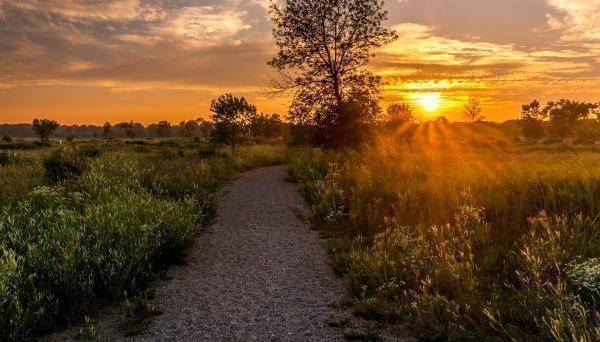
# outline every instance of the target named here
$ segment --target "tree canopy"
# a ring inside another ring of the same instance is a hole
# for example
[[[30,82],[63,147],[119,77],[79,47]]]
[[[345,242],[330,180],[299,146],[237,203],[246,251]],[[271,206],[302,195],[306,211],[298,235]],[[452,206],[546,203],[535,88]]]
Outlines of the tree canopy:
[[[45,119],[35,119],[32,123],[32,129],[40,139],[44,141],[48,140],[53,131],[57,129],[60,125],[57,121]]]
[[[235,150],[235,147],[239,140],[241,134],[247,130],[257,113],[256,107],[248,103],[244,97],[239,98],[235,97],[231,94],[225,94],[213,100],[211,104],[210,110],[213,114],[212,118],[214,122],[214,139],[220,142],[231,144],[232,154]]]

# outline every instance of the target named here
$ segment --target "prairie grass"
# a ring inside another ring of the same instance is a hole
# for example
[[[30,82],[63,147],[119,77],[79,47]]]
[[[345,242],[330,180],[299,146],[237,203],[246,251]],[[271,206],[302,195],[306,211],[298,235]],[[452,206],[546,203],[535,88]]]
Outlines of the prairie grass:
[[[184,142],[170,142],[166,144],[133,145],[114,142],[81,142],[59,147],[57,151],[19,151],[18,163],[0,166],[2,193],[0,211],[0,340],[23,340],[77,321],[104,303],[142,296],[156,269],[178,259],[194,242],[199,232],[212,218],[215,206],[213,195],[220,182],[233,178],[239,171],[280,162],[286,152],[277,146],[255,146],[241,149],[234,159],[217,149],[209,156],[198,152],[198,146]],[[77,160],[77,172],[71,172],[72,160]]]
[[[599,269],[600,245],[600,155],[592,147],[585,149],[560,146],[538,148],[508,145],[496,146],[480,146],[418,142],[407,144],[383,141],[359,152],[324,152],[317,149],[290,150],[288,168],[290,178],[299,182],[303,193],[313,205],[314,223],[331,236],[329,243],[334,270],[345,276],[356,303],[356,314],[387,322],[407,322],[418,337],[438,339],[486,339],[599,340],[597,301],[600,297]]]

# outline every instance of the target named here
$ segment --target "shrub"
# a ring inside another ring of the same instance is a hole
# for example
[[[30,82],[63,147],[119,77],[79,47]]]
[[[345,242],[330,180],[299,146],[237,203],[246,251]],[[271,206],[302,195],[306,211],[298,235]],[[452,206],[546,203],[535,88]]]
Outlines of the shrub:
[[[85,145],[80,147],[78,151],[81,156],[88,158],[93,158],[95,159],[100,157],[104,152],[104,150],[96,145]]]
[[[13,155],[6,152],[0,152],[0,166],[4,166],[7,165],[13,161],[14,157]]]
[[[70,178],[79,176],[84,172],[86,165],[85,159],[72,147],[63,147],[54,151],[50,156],[45,159],[43,163],[46,174],[46,176],[50,182],[55,183],[61,182]]]
[[[0,338],[5,339],[24,339],[32,332],[42,332],[55,326],[57,322],[80,317],[81,310],[86,311],[97,299],[118,297],[125,291],[135,293],[149,279],[152,270],[159,260],[179,254],[190,246],[208,213],[206,203],[193,198],[185,198],[180,201],[157,198],[143,188],[133,175],[137,174],[132,164],[107,165],[114,160],[107,160],[100,164],[96,163],[69,187],[55,186],[37,189],[27,200],[18,203],[14,210],[4,209],[0,218],[0,266],[0,325]]]

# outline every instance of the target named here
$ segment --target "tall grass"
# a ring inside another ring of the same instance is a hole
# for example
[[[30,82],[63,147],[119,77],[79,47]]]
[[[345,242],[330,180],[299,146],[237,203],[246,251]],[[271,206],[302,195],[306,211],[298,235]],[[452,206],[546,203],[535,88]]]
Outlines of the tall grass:
[[[360,152],[326,153],[316,150],[290,152],[289,172],[291,178],[299,181],[303,192],[313,204],[315,223],[332,235],[330,246],[334,268],[347,277],[349,287],[357,302],[357,314],[381,320],[408,322],[416,334],[422,337],[452,339],[478,338],[594,340],[600,338],[596,302],[600,297],[598,264],[595,258],[600,257],[600,155],[590,151],[525,150],[519,147],[494,147],[444,146],[421,143],[399,145],[383,142]]]
[[[284,152],[280,148],[272,146],[255,146],[242,152],[234,159],[217,151],[213,156],[206,156],[193,147],[161,146],[144,146],[150,149],[142,151],[118,143],[114,145],[98,147],[108,153],[89,153],[79,146],[65,146],[45,160],[46,174],[41,170],[42,156],[30,168],[42,173],[33,191],[28,183],[19,183],[19,177],[25,177],[28,172],[16,173],[2,165],[0,171],[26,193],[20,198],[11,198],[0,209],[0,340],[16,340],[27,339],[71,322],[75,322],[104,302],[118,300],[126,294],[133,295],[143,290],[156,268],[177,258],[192,245],[200,231],[211,219],[215,206],[213,194],[220,182],[230,179],[239,171],[280,162]],[[77,173],[61,173],[74,157],[82,166]]]

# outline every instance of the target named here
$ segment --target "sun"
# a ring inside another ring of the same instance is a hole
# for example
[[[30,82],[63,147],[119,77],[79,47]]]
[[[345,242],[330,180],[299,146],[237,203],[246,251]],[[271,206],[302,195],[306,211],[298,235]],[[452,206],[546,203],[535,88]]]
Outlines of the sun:
[[[421,105],[426,112],[431,113],[432,113],[438,110],[440,106],[440,95],[437,93],[424,93],[422,94],[417,94],[416,99]]]

